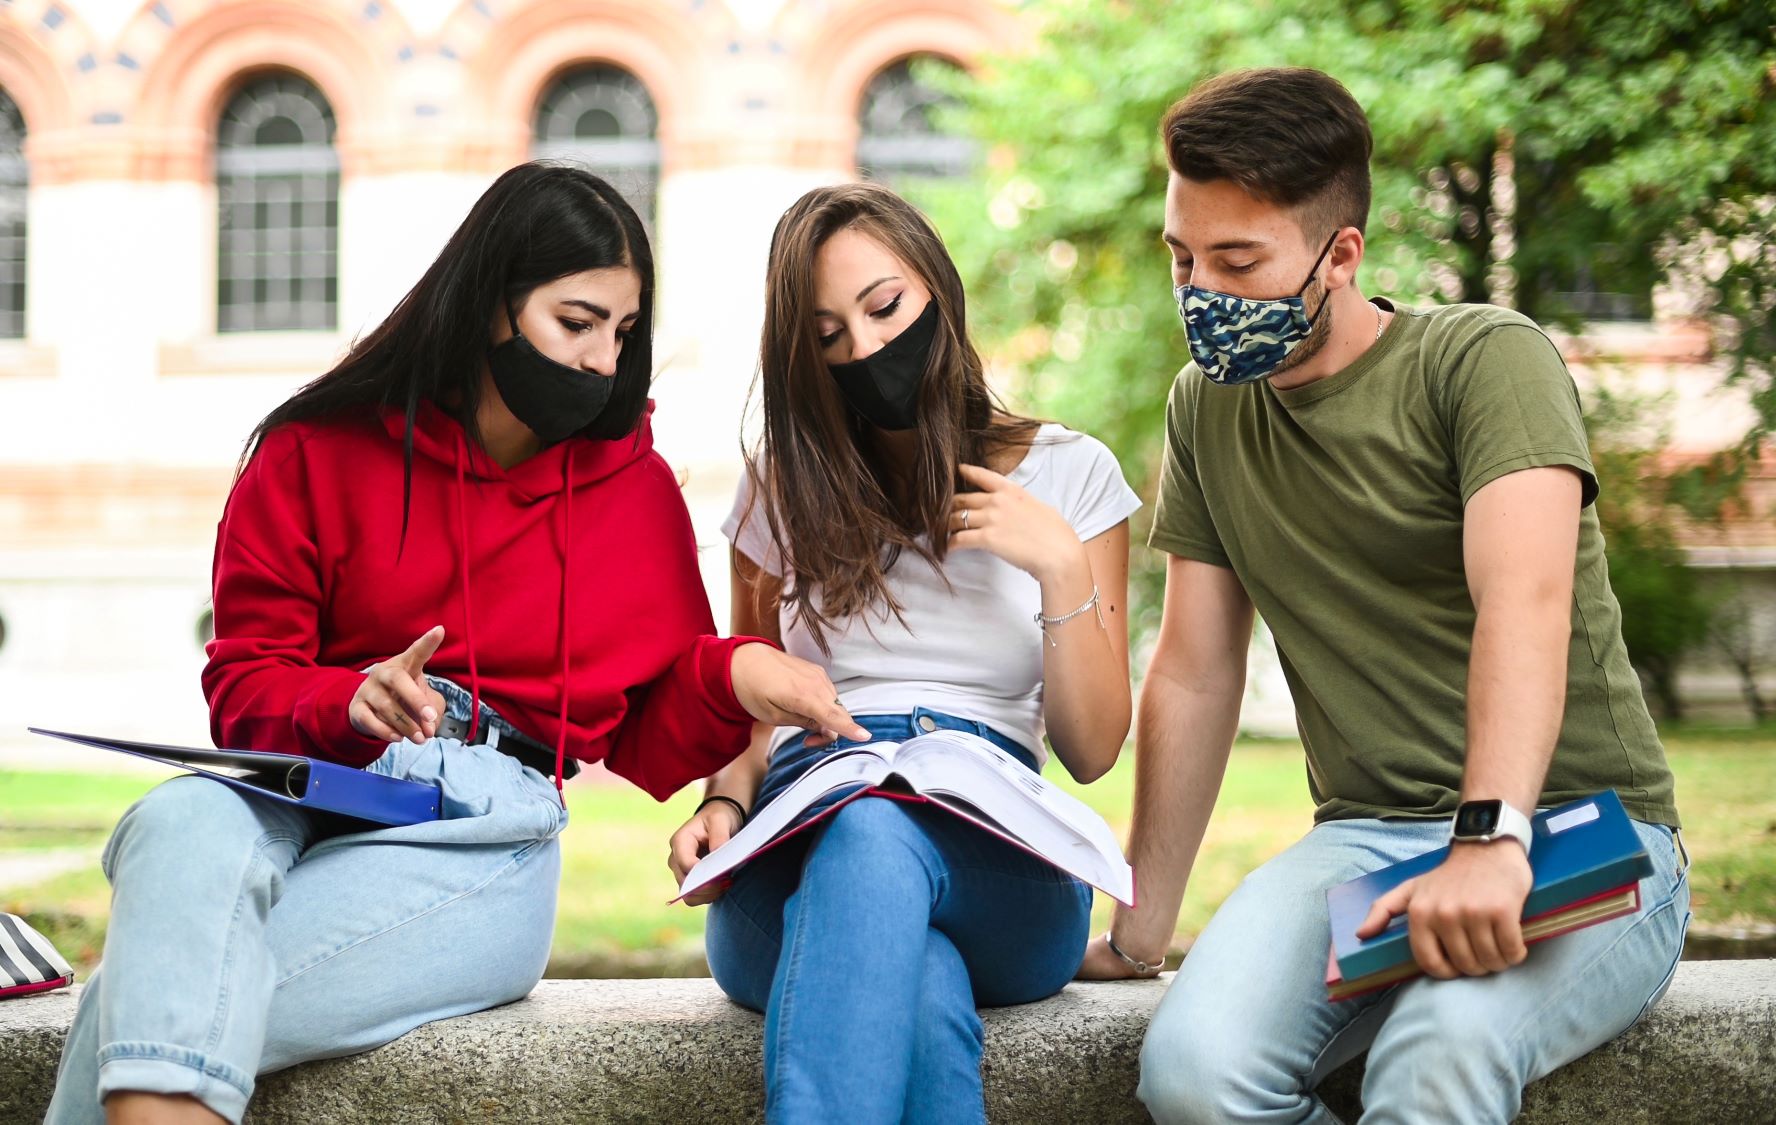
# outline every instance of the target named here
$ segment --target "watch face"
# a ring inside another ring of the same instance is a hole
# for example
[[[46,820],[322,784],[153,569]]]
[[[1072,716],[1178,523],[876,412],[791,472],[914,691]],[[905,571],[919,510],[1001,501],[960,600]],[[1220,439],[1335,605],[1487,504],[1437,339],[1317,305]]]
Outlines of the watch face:
[[[1502,800],[1487,800],[1467,802],[1460,806],[1455,819],[1453,835],[1458,838],[1468,838],[1486,836],[1496,831],[1502,815]]]

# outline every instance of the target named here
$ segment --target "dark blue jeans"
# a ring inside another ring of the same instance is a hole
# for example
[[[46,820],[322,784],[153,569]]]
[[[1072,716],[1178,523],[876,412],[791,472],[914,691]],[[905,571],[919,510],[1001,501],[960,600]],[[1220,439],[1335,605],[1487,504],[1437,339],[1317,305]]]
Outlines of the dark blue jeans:
[[[979,1068],[983,1035],[976,1007],[1030,1002],[1057,992],[1077,970],[1089,929],[1091,889],[1047,863],[934,806],[871,796],[848,803],[819,826],[750,862],[711,909],[706,939],[712,974],[730,998],[766,1014],[767,1117],[774,1122],[981,1122],[985,1119]],[[1029,751],[983,725],[921,708],[905,715],[858,717],[877,741],[902,741],[931,728],[967,730],[987,738],[1034,768]],[[778,749],[759,796],[761,806],[819,760],[853,743],[809,749],[800,736]]]

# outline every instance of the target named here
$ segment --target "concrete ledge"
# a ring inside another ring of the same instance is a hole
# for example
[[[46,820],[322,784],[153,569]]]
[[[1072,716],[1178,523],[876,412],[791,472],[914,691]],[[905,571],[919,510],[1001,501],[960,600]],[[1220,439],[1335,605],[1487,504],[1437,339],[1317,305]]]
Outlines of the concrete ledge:
[[[761,1120],[760,1018],[727,1002],[708,980],[546,981],[524,1002],[422,1028],[372,1053],[298,1067],[263,1080],[249,1120],[266,1125],[324,1122],[414,1123],[480,1121],[745,1122]],[[1776,960],[1685,963],[1655,1013],[1620,1039],[1529,1088],[1522,1122],[1776,1123]],[[1159,982],[1072,985],[1046,1002],[988,1012],[984,1070],[989,1116],[996,1122],[1140,1122],[1147,1117],[1133,1097],[1140,1040],[1165,987]],[[0,1122],[40,1120],[75,997],[63,994],[0,1003]],[[1334,1108],[1353,1118],[1361,1063],[1335,1073],[1324,1089]]]

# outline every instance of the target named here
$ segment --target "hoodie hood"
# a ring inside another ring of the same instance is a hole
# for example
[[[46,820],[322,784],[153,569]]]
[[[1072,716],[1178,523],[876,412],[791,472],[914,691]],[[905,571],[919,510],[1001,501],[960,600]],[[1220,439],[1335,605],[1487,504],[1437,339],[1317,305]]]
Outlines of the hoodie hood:
[[[618,439],[598,440],[575,436],[549,447],[509,469],[502,468],[483,451],[467,443],[465,429],[455,418],[429,399],[420,402],[413,433],[415,455],[454,469],[464,447],[468,449],[467,475],[483,480],[505,482],[523,500],[535,501],[561,492],[569,483],[578,488],[603,479],[650,455],[655,447],[650,423],[655,404],[650,398],[635,431]],[[396,406],[382,407],[381,414],[384,430],[398,442],[404,440],[406,429],[405,412]]]

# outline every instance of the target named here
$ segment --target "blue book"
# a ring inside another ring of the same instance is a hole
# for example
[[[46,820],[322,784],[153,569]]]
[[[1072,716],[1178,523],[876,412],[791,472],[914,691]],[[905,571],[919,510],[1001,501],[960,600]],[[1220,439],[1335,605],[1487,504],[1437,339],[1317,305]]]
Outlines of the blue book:
[[[1574,905],[1595,902],[1615,891],[1626,896],[1640,879],[1652,874],[1652,864],[1615,792],[1610,790],[1539,813],[1532,817],[1533,842],[1529,857],[1534,881],[1522,911],[1525,920],[1546,918]],[[1345,983],[1409,966],[1412,961],[1406,916],[1396,916],[1381,933],[1364,941],[1355,933],[1378,897],[1405,881],[1428,872],[1443,862],[1449,851],[1447,846],[1332,887],[1326,892],[1330,918],[1333,967]],[[1580,924],[1608,919],[1600,915]]]
[[[34,728],[27,728],[37,734],[153,760],[211,778],[241,790],[292,805],[341,815],[380,826],[400,826],[440,819],[441,799],[437,787],[299,755],[231,750],[203,749],[129,741]]]

